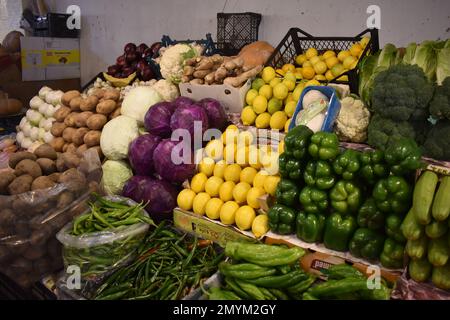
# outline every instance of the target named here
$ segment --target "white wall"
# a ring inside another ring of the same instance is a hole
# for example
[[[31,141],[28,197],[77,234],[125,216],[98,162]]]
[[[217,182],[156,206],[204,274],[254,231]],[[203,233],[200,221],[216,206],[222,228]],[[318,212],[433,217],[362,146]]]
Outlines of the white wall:
[[[22,3],[17,0],[0,0],[0,43],[4,38],[10,31],[17,30],[22,31],[20,28],[20,21],[22,13]]]
[[[266,40],[276,46],[290,27],[298,27],[314,35],[354,35],[365,29],[367,16],[366,9],[370,4],[378,4],[381,9],[381,20],[380,41],[382,45],[388,42],[401,46],[413,41],[419,42],[426,39],[450,38],[450,1],[445,0],[294,0],[138,0],[60,0],[48,2],[59,12],[64,12],[68,4],[80,4],[82,15],[82,31],[81,35],[82,83],[86,82],[115,61],[116,57],[121,53],[125,42],[145,42],[149,44],[160,40],[162,34],[168,34],[174,39],[192,39],[203,38],[207,32],[212,32],[214,40],[217,26],[216,12],[240,12],[251,11],[261,13],[263,17],[260,29],[260,39]]]

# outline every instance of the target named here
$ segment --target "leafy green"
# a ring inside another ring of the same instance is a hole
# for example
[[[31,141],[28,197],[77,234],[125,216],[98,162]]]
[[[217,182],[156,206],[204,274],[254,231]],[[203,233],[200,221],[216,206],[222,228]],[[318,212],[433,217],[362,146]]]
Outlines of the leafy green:
[[[406,48],[405,53],[403,57],[403,63],[407,64],[411,64],[412,61],[414,57],[417,46],[417,44],[415,43],[410,43]]]
[[[443,81],[448,77],[450,77],[450,39],[448,39],[445,43],[444,47],[438,51],[437,58],[436,78],[438,85],[442,84]]]

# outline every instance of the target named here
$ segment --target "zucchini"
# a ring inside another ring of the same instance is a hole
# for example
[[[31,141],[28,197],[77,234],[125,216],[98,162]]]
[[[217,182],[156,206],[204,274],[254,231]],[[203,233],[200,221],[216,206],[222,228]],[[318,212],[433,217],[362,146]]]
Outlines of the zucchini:
[[[436,187],[438,180],[438,176],[433,172],[429,171],[425,171],[420,177],[416,183],[414,190],[413,197],[413,211],[415,216],[417,220],[420,224],[425,225],[429,224],[431,220],[431,208]]]
[[[440,185],[434,199],[432,209],[432,214],[434,218],[438,221],[444,221],[449,217],[450,213],[450,176],[446,176],[441,179]]]
[[[409,240],[417,240],[423,235],[425,227],[418,222],[412,209],[411,209],[406,216],[403,221],[400,227],[400,229],[402,232],[405,238]]]
[[[430,224],[425,227],[425,231],[426,235],[430,238],[438,238],[446,234],[448,229],[448,224],[444,221],[437,221],[433,220]]]
[[[430,239],[428,247],[428,259],[431,264],[436,267],[440,267],[445,265],[449,259],[450,252],[447,235],[436,239]]]
[[[430,278],[432,271],[432,266],[428,261],[426,258],[425,259],[415,260],[411,260],[409,264],[409,268],[408,269],[410,277],[414,280],[418,282],[422,282],[426,281]]]

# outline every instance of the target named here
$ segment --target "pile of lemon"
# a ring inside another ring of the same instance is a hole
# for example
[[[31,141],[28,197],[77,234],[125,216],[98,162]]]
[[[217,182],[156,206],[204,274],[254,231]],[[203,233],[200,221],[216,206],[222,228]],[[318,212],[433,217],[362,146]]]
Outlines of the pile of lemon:
[[[190,180],[189,189],[184,189],[178,194],[177,201],[178,207],[184,210],[191,211],[199,215],[205,215],[212,220],[219,220],[226,225],[235,225],[242,231],[251,229],[254,235],[259,238],[268,231],[268,217],[260,209],[260,197],[266,194],[274,195],[280,178],[278,174],[278,151],[266,146],[255,146],[252,133],[244,131],[240,132],[236,126],[230,125],[225,131],[220,139],[210,141],[203,151],[204,156],[198,165],[198,173]]]

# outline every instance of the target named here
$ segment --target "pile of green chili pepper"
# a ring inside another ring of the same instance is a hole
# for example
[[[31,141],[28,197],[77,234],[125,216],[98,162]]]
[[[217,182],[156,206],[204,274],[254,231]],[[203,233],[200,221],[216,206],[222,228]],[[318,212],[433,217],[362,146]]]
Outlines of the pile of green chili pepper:
[[[203,279],[208,277],[216,271],[219,263],[223,258],[223,254],[219,254],[210,241],[187,238],[187,234],[179,235],[163,222],[149,234],[138,250],[138,257],[131,265],[121,268],[111,275],[95,292],[94,299],[103,300],[127,299],[134,300],[173,300],[182,298],[198,287]]]

